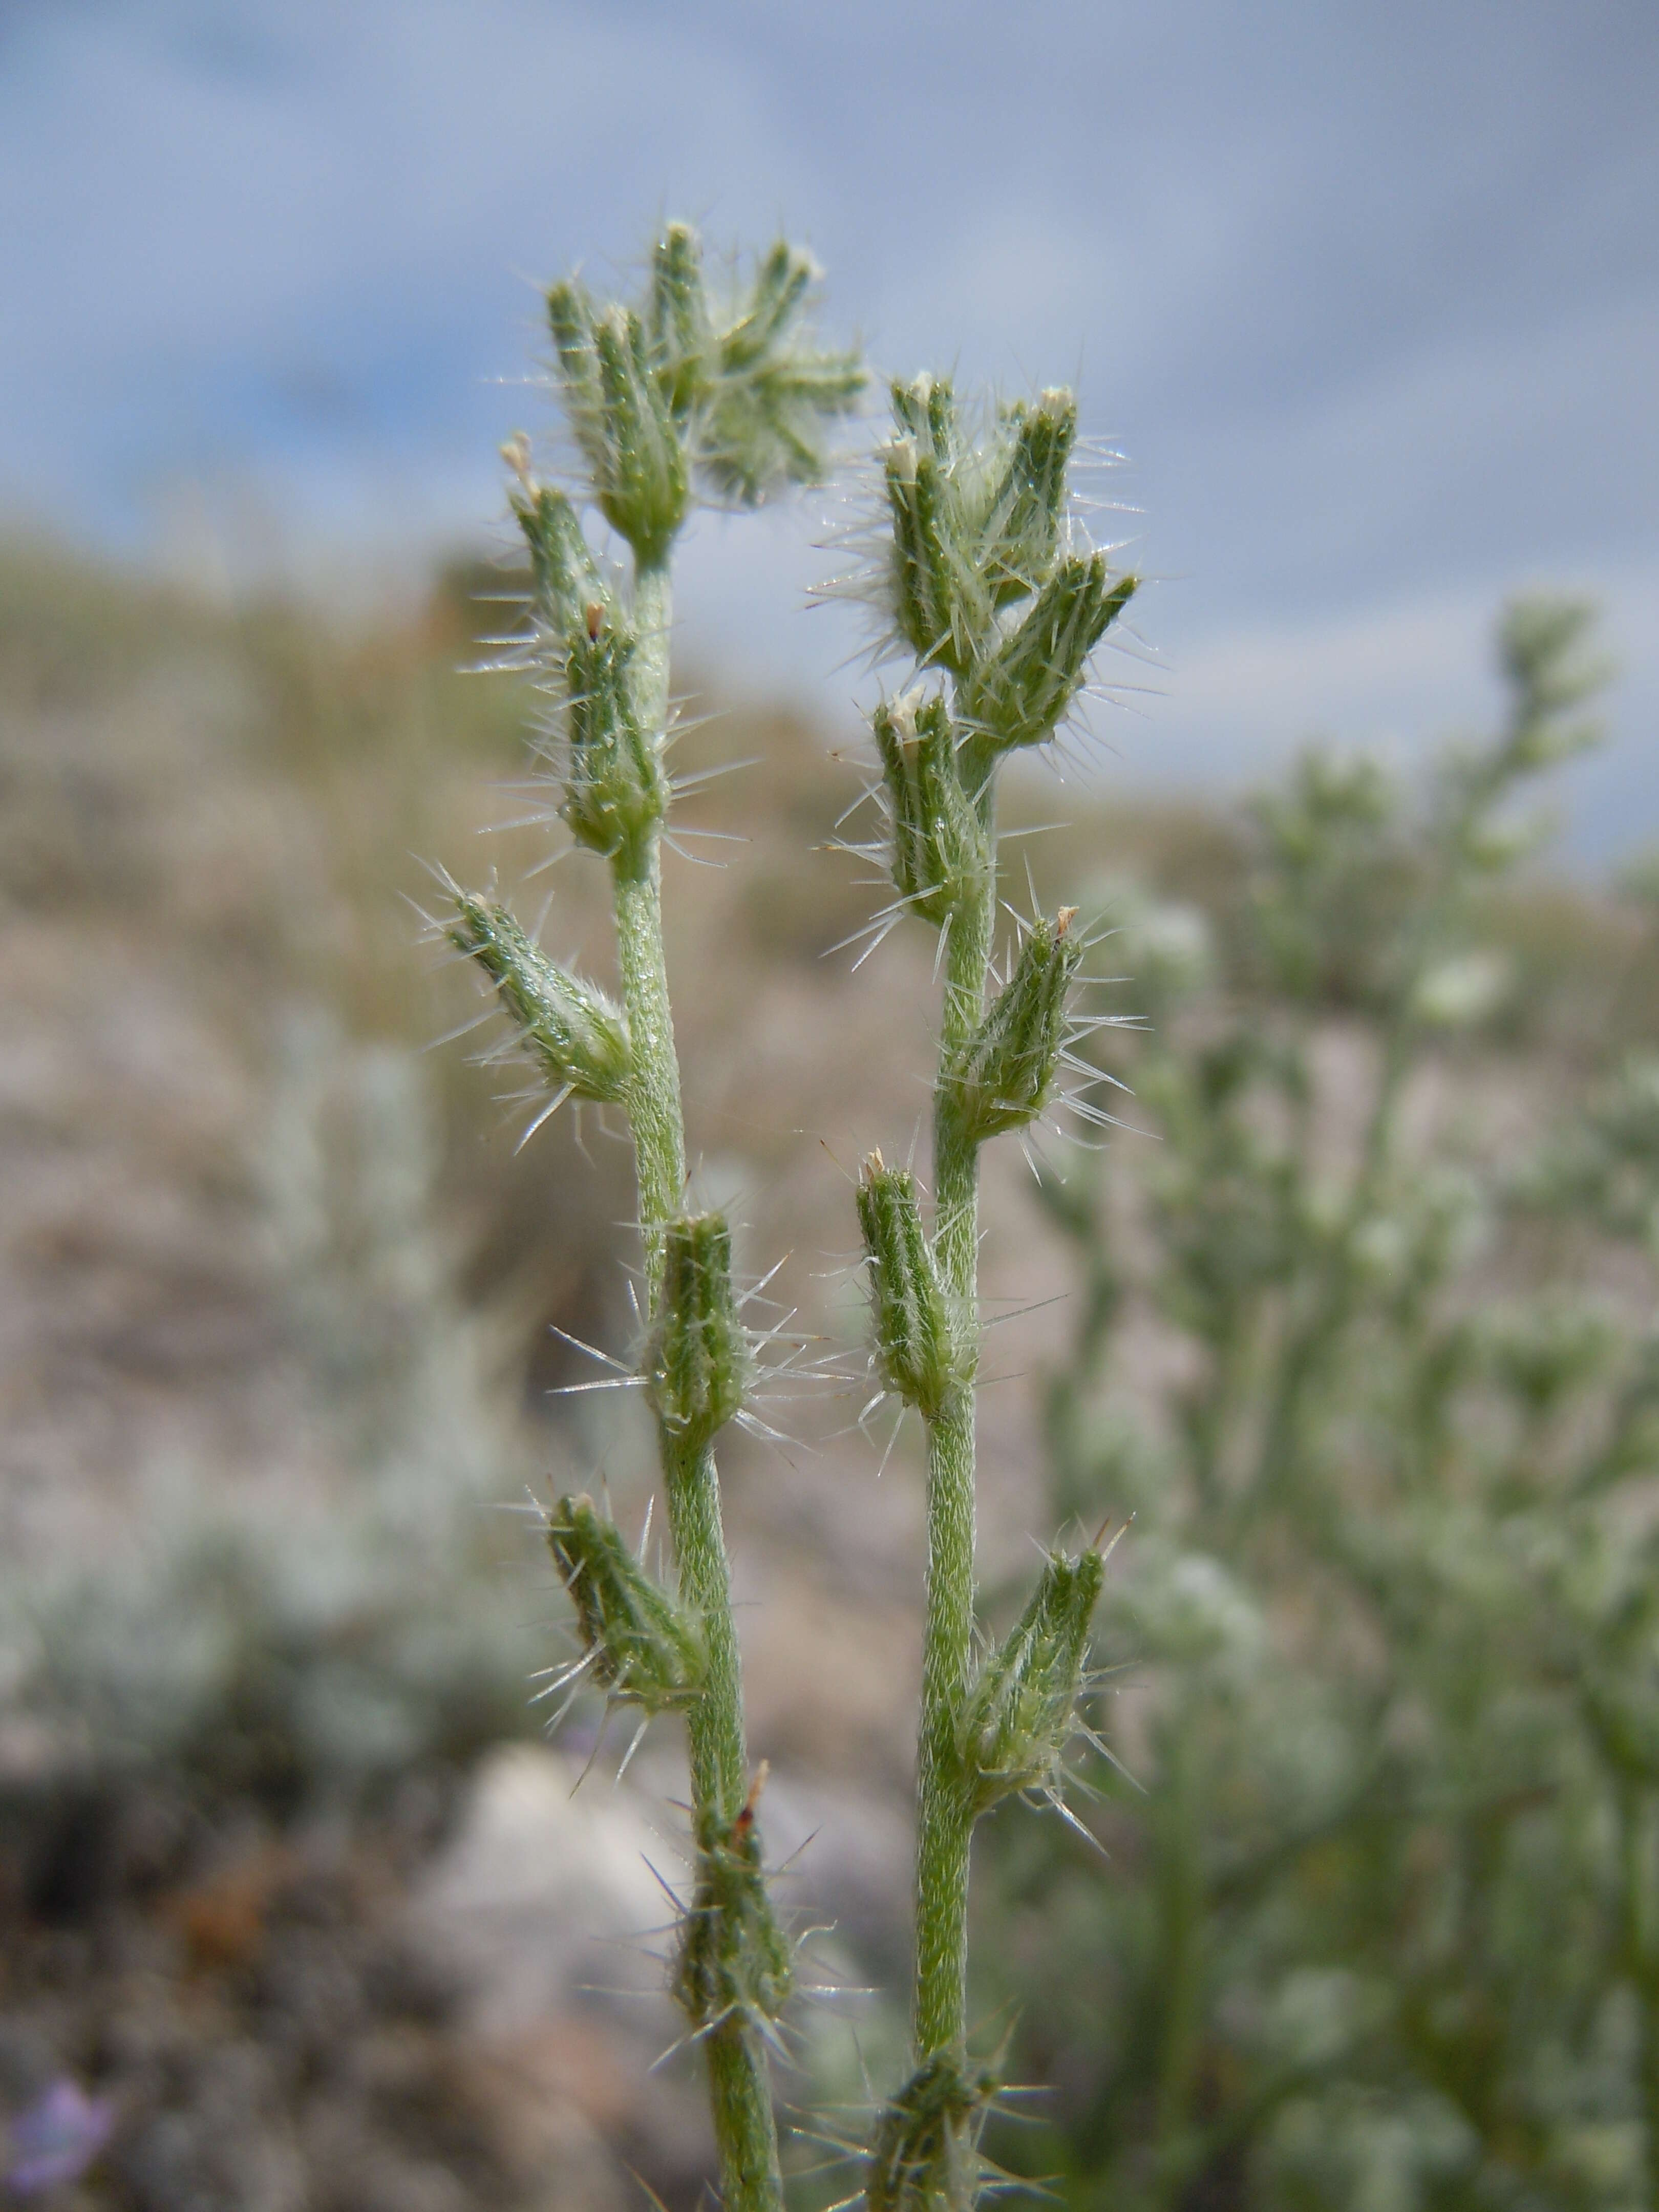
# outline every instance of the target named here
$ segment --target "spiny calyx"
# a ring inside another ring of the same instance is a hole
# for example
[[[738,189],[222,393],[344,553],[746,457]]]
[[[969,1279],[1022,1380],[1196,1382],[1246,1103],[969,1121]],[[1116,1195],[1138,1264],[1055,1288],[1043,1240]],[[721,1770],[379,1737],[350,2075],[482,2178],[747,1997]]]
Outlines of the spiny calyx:
[[[876,708],[872,726],[881,761],[890,837],[890,866],[895,887],[914,912],[941,927],[981,884],[990,869],[989,840],[973,799],[962,784],[956,738],[945,700],[939,696],[919,702],[915,691]]]
[[[603,1103],[617,1103],[626,1097],[634,1069],[626,1023],[623,1012],[596,988],[581,981],[541,953],[506,906],[474,893],[454,893],[456,915],[447,933],[455,948],[473,958],[495,983],[501,1005],[517,1027],[522,1046],[563,1093]]]
[[[941,1091],[962,1136],[974,1143],[1028,1124],[1047,1109],[1064,1041],[1066,1001],[1085,950],[1073,927],[1076,909],[1062,907],[1052,922],[1040,916],[1029,931],[1011,976],[970,1037],[949,1058],[941,1072]]]
[[[732,1279],[730,1231],[723,1215],[711,1212],[670,1220],[663,1231],[662,1271],[657,1322],[647,1346],[644,1368],[647,1395],[664,1432],[684,1452],[697,1453],[743,1408],[752,1376],[754,1353],[739,1314]]]
[[[953,2051],[933,2054],[915,2071],[881,2112],[867,2161],[864,2188],[868,2212],[966,2212],[976,2196],[984,2166],[978,2149],[980,2129],[1000,2085],[988,2070],[970,2068]]]
[[[861,1171],[856,1201],[866,1252],[878,1370],[884,1385],[931,1421],[936,1419],[966,1381],[945,1291],[920,1216],[914,1179],[907,1170],[887,1167],[878,1151],[866,1158]]]
[[[958,694],[958,712],[963,726],[993,754],[1038,745],[1051,737],[1069,710],[1084,681],[1088,659],[1137,589],[1137,578],[1124,575],[1113,581],[1103,554],[1066,556],[1044,584],[1024,618],[973,671]]]
[[[734,1818],[723,1819],[716,1808],[706,1808],[699,1820],[696,1840],[696,1876],[692,1901],[684,1916],[672,1983],[673,1994],[695,2028],[708,2031],[734,2017],[756,2025],[776,2021],[787,2002],[793,1984],[793,1950],[774,1911],[764,1872],[756,1808],[769,1770],[763,1761],[744,1803]]]
[[[1033,1595],[1000,1647],[988,1657],[966,1699],[959,1736],[963,1775],[971,1808],[977,1814],[1011,1793],[1054,1789],[1066,1746],[1078,1728],[1077,1700],[1084,1674],[1091,1622],[1103,1581],[1104,1557],[1092,1547],[1074,1556],[1051,1552]]]
[[[592,1680],[617,1699],[636,1704],[649,1715],[688,1704],[703,1692],[708,1656],[699,1620],[647,1573],[617,1527],[585,1493],[562,1497],[548,1517],[545,1534],[556,1567],[575,1607],[580,1635],[592,1660]]]

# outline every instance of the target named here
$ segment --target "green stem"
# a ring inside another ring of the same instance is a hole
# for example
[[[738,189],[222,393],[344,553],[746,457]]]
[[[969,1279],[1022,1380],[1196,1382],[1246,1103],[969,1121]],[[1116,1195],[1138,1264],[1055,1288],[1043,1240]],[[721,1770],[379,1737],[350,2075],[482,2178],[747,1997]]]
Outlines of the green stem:
[[[971,1660],[974,1589],[975,1433],[973,1390],[977,1359],[978,1147],[963,1135],[943,1068],[948,1055],[971,1034],[981,1016],[994,909],[994,878],[988,874],[950,926],[940,1066],[934,1101],[934,1162],[937,1255],[964,1355],[963,1385],[929,1430],[927,1494],[928,1557],[919,1750],[915,2034],[919,2058],[965,2051],[967,1910],[972,1816],[957,1773],[957,1723]]]
[[[663,1226],[682,1209],[685,1174],[683,1112],[664,949],[661,912],[659,846],[653,837],[646,853],[613,860],[613,897],[620,970],[634,1069],[629,1100],[629,1115],[635,1148],[641,1228],[645,1249],[647,1319],[654,1315],[660,1281]]]
[[[708,1661],[707,1687],[687,1713],[694,1823],[700,1833],[710,1812],[719,1830],[727,1831],[742,1809],[749,1786],[739,1659],[721,1523],[719,1486],[712,1449],[685,1455],[664,1435],[660,1441],[670,1520],[683,1590],[704,1621]],[[758,2033],[740,2018],[728,2017],[702,2038],[708,2070],[710,2099],[727,2212],[781,2212],[782,2186],[767,2061]]]
[[[634,1067],[629,1103],[647,1271],[648,1316],[654,1314],[659,1295],[664,1226],[682,1209],[685,1174],[684,1119],[662,931],[659,843],[654,833],[641,849],[613,856],[612,878],[619,964]],[[659,1447],[669,1516],[684,1594],[702,1616],[709,1657],[706,1689],[690,1708],[688,1727],[695,1833],[727,1830],[743,1808],[749,1782],[740,1668],[713,1450],[686,1453],[660,1431]],[[760,2037],[746,2021],[732,2016],[702,2038],[708,2067],[711,2107],[727,2212],[781,2212],[782,2187],[766,2057]],[[634,664],[636,708],[648,729],[666,732],[671,594],[665,564],[642,565],[636,570],[634,612],[640,641]]]

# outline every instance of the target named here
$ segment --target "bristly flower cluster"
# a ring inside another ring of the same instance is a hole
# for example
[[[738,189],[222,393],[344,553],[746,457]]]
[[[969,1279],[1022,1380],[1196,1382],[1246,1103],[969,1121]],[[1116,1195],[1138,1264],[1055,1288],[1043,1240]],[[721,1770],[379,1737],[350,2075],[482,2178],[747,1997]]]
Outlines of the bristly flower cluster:
[[[970,793],[975,795],[1000,755],[1045,744],[1066,720],[1085,681],[1090,659],[1137,590],[1136,577],[1113,572],[1107,553],[1090,544],[1070,489],[1078,431],[1076,404],[1069,391],[1054,390],[1000,407],[988,425],[963,414],[951,380],[925,376],[891,386],[895,431],[881,455],[881,540],[868,564],[825,585],[823,597],[855,599],[876,611],[879,652],[901,651],[951,681],[957,744],[971,747]]]
[[[553,285],[545,298],[566,414],[597,510],[635,552],[637,573],[661,570],[698,488],[752,507],[777,485],[818,481],[828,469],[827,425],[854,406],[866,380],[857,355],[816,349],[805,319],[817,269],[801,249],[780,241],[760,262],[747,289],[722,309],[706,283],[696,233],[676,223],[658,239],[643,300],[599,307],[574,279]],[[508,495],[531,564],[530,628],[513,658],[532,672],[554,703],[545,755],[561,789],[557,811],[576,845],[637,870],[661,834],[674,793],[665,757],[672,736],[664,713],[662,613],[626,597],[593,554],[576,501],[533,472],[530,441],[520,434],[503,450],[515,477]],[[459,893],[453,942],[480,960],[530,1052],[570,1095],[627,1104],[626,1027],[593,988],[550,967],[504,907]],[[591,1042],[606,1018],[616,1033],[613,1050],[565,1054],[558,1007],[571,1014]]]
[[[661,559],[684,520],[696,479],[719,495],[755,506],[777,484],[820,482],[829,466],[822,426],[852,408],[865,388],[866,374],[857,354],[818,352],[804,327],[804,311],[818,272],[809,254],[781,240],[762,260],[746,292],[722,313],[708,292],[697,234],[685,225],[670,225],[656,244],[647,294],[638,307],[617,303],[598,311],[581,284],[572,280],[552,287],[546,298],[570,429],[589,468],[600,512],[642,560]]]

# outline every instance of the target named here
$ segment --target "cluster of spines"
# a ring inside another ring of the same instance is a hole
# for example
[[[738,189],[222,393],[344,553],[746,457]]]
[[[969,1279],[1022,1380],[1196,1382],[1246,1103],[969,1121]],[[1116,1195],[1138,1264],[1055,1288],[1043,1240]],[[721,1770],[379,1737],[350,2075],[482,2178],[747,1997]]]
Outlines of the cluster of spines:
[[[767,1774],[763,1761],[736,1816],[726,1819],[716,1808],[706,1808],[697,1825],[693,1894],[684,1915],[672,1987],[694,2035],[705,2035],[737,2019],[772,2039],[794,1986],[794,1950],[775,1911],[761,1851],[756,1808]]]
[[[882,2108],[865,2161],[864,2198],[868,2212],[961,2212],[972,2204],[989,2169],[979,2148],[980,2133],[1001,2087],[991,2069],[972,2066],[948,2051],[927,2057]]]

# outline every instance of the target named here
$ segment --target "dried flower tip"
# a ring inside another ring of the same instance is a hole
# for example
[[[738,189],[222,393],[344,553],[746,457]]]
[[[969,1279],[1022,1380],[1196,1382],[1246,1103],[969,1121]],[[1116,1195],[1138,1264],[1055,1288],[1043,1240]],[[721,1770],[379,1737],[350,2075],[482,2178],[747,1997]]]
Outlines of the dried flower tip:
[[[500,457],[527,490],[532,489],[532,448],[528,434],[521,429],[514,432],[499,447]]]
[[[960,781],[954,735],[945,700],[938,696],[918,707],[915,692],[876,709],[872,726],[882,763],[891,837],[891,875],[896,888],[915,912],[940,927],[985,877],[990,866],[988,840],[977,811]]]
[[[1027,938],[1012,975],[974,1034],[953,1056],[942,1074],[962,1133],[972,1142],[1030,1123],[1048,1107],[1063,1039],[1066,1000],[1085,949],[1070,930],[1076,909],[1063,908],[1052,923],[1040,917]]]
[[[878,1152],[864,1162],[856,1200],[868,1261],[877,1364],[884,1384],[931,1421],[936,1419],[963,1382],[945,1288],[921,1222],[912,1176],[904,1169],[887,1168]]]
[[[793,1949],[776,1917],[767,1887],[754,1808],[765,1778],[763,1767],[738,1814],[726,1821],[714,1807],[704,1810],[698,1826],[696,1887],[684,1921],[672,1984],[674,1996],[696,2030],[708,2030],[732,2017],[757,2024],[778,2020],[793,1988]]]
[[[585,598],[567,647],[566,779],[562,816],[576,841],[607,857],[633,854],[642,849],[666,813],[671,792],[659,744],[635,708],[631,677],[637,640],[613,619],[614,612],[601,586],[599,595]]]
[[[1064,558],[1038,593],[1025,617],[983,663],[975,668],[958,698],[961,718],[994,753],[1040,744],[1048,739],[1069,710],[1084,680],[1089,656],[1137,589],[1138,579],[1129,574],[1111,582],[1103,554]]]
[[[730,1231],[722,1214],[708,1213],[671,1221],[663,1231],[663,1267],[658,1322],[648,1346],[645,1368],[648,1394],[662,1428],[684,1450],[696,1452],[742,1409],[754,1366],[750,1342],[738,1311],[731,1273]]]
[[[539,1062],[551,1083],[577,1097],[601,1103],[618,1103],[626,1097],[633,1074],[632,1059],[625,1018],[604,994],[549,960],[531,941],[507,908],[477,895],[456,892],[456,918],[447,932],[455,948],[475,959],[494,982],[503,1007],[516,1025],[526,1049]]]
[[[708,1658],[699,1622],[647,1574],[613,1522],[600,1514],[589,1496],[562,1497],[548,1520],[546,1534],[553,1558],[575,1607],[581,1637],[593,1659],[592,1677],[614,1698],[638,1705],[649,1715],[688,1704],[702,1693]]]
[[[864,2190],[868,2212],[969,2212],[982,2174],[978,2141],[984,2118],[998,2091],[996,2078],[984,2069],[970,2071],[955,2054],[943,2051],[925,2062],[882,2110],[869,2155]]]
[[[1099,1550],[1089,1547],[1075,1559],[1058,1552],[1050,1554],[1032,1598],[1000,1650],[987,1661],[967,1700],[960,1742],[964,1780],[975,1813],[981,1812],[1011,1793],[1053,1786],[1066,1744],[1076,1729],[1076,1700],[1086,1652],[1090,1626],[1103,1580],[1104,1561]]]

